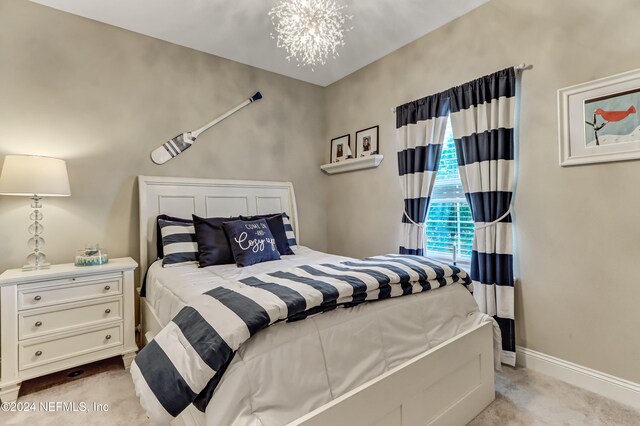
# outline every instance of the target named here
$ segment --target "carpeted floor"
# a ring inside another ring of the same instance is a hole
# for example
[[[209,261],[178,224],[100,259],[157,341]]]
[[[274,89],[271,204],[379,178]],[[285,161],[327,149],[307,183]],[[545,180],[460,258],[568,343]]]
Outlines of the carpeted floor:
[[[468,426],[495,425],[524,426],[532,425],[575,426],[640,426],[640,411],[631,408],[598,395],[524,368],[503,367],[504,372],[496,374],[496,400],[473,420]]]
[[[20,412],[6,412],[4,403],[0,412],[0,425],[45,425],[60,426],[83,425],[108,425],[129,426],[150,424],[136,397],[129,372],[125,370],[120,356],[24,382],[15,408],[24,410]],[[80,375],[72,377],[68,375],[79,371],[83,371]]]
[[[0,411],[0,425],[116,425],[129,426],[150,424],[136,399],[129,373],[124,370],[120,358],[114,358],[30,381],[23,384],[16,408],[33,410],[26,412],[12,412]],[[640,412],[607,399],[526,369],[513,369],[505,367],[504,371],[496,376],[496,400],[469,424],[473,426],[489,425],[493,426],[566,425],[586,426],[591,425],[631,426],[640,425]],[[74,377],[67,376],[80,368],[84,373]],[[68,403],[65,405],[55,405],[55,403]]]

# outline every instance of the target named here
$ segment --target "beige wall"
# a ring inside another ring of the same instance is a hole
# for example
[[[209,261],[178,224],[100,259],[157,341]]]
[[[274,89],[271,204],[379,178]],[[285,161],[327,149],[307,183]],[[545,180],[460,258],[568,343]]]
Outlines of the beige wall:
[[[535,65],[523,75],[519,185],[516,200],[516,224],[520,281],[516,293],[517,340],[518,344],[640,383],[640,316],[638,312],[640,288],[634,267],[640,259],[638,213],[640,209],[640,161],[562,168],[558,166],[556,92],[559,88],[640,67],[638,50],[640,7],[636,0],[616,1],[614,5],[598,0],[566,1],[493,0],[482,7],[330,86],[327,90],[327,139],[379,123],[384,163],[377,169],[329,177],[328,238],[330,251],[358,257],[397,250],[399,222],[402,210],[394,137],[395,119],[390,108],[521,62]]]
[[[52,262],[70,262],[76,250],[88,243],[100,242],[114,256],[138,256],[139,244],[136,174],[292,181],[296,190],[303,243],[320,250],[326,250],[325,197],[322,184],[324,177],[318,167],[325,151],[322,88],[58,11],[22,0],[0,0],[0,154],[40,154],[67,159],[72,193],[70,198],[44,200],[46,252]],[[28,198],[0,196],[0,270],[21,266],[27,254]],[[249,97],[258,89],[265,97],[203,134],[190,150],[163,166],[154,165],[148,156],[152,150],[178,133],[196,128]]]

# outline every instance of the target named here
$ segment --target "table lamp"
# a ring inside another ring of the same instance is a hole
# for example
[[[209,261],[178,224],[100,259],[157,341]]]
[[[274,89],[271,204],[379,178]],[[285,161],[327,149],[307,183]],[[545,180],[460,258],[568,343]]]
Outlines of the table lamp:
[[[30,218],[33,222],[29,227],[29,232],[34,235],[28,240],[28,245],[33,251],[27,258],[27,263],[22,270],[35,270],[48,268],[50,264],[46,262],[46,255],[41,251],[45,243],[41,235],[44,230],[42,223],[43,218],[41,201],[42,197],[59,196],[70,196],[70,189],[66,165],[64,160],[38,156],[22,155],[6,155],[4,161],[2,171],[0,175],[0,195],[25,196],[31,197],[32,201]]]

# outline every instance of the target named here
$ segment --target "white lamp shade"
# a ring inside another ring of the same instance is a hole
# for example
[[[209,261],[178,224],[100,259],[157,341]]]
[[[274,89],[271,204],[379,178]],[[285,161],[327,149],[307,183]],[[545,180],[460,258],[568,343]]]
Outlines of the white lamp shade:
[[[46,157],[22,155],[6,155],[4,161],[2,171],[0,175],[0,194],[5,195],[28,196],[70,196],[70,189],[68,175],[65,161],[63,160]]]

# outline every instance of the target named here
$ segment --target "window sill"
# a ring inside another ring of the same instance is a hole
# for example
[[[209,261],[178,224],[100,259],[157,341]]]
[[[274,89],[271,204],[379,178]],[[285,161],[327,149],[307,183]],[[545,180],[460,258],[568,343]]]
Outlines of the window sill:
[[[426,257],[445,263],[449,264],[453,263],[451,257],[442,256],[435,254],[431,254],[427,253]],[[468,273],[470,270],[470,259],[458,259],[455,266],[460,267]]]

